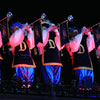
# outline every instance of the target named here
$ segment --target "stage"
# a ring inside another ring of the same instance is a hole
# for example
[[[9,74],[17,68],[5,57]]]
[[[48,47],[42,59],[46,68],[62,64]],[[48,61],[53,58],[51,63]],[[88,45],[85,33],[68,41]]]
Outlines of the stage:
[[[37,96],[33,95],[21,94],[2,94],[1,92],[0,96],[0,100],[100,100],[97,98],[88,98],[74,97],[59,97],[47,96],[43,96],[35,95]]]
[[[53,86],[46,86],[40,83],[37,83],[32,86],[33,87],[27,88],[22,88],[15,82],[17,81],[5,81],[7,82],[2,82],[2,84],[0,84],[0,100],[74,100],[72,99],[77,100],[99,100],[100,98],[100,87],[95,84],[91,87],[93,88],[86,88],[88,87],[80,88],[76,87],[75,84],[73,84],[67,85],[63,84],[60,86],[55,87]]]

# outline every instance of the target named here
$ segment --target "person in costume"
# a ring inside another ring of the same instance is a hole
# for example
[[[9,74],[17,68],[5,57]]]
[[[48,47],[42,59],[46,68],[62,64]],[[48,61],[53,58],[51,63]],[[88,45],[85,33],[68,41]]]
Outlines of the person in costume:
[[[12,68],[15,68],[16,72],[16,77],[18,82],[20,79],[22,83],[22,87],[26,87],[28,88],[33,84],[34,80],[34,70],[36,69],[34,69],[36,66],[34,60],[32,59],[30,50],[34,48],[34,32],[31,28],[30,29],[28,24],[23,25],[19,22],[15,22],[17,23],[12,24],[11,28],[12,30],[12,35],[10,36],[9,43],[11,45],[13,54],[13,61]]]
[[[2,48],[3,42],[2,44],[2,39],[1,30],[0,32],[0,84],[1,82],[2,76],[1,71],[2,67],[1,69],[3,59],[2,54]]]
[[[46,85],[52,85],[56,86],[61,84],[61,71],[62,65],[60,55],[60,49],[61,51],[60,43],[60,39],[58,29],[57,29],[55,24],[51,23],[50,21],[46,19],[47,20],[43,20],[42,23],[42,37],[43,43],[39,42],[37,45],[40,55],[42,55],[42,63],[43,67],[41,67],[42,72],[43,76],[44,82]]]
[[[90,52],[95,49],[95,45],[94,38],[90,31],[85,27],[83,27],[81,31],[81,34],[77,29],[77,33],[75,28],[74,30],[73,28],[72,33],[72,34],[75,34],[75,36],[73,35],[71,39],[70,40],[69,44],[66,44],[66,46],[67,50],[69,46],[69,49],[70,47],[69,52],[72,57],[72,66],[73,74],[74,78],[72,79],[76,80],[76,85],[79,87],[85,87],[90,88],[92,85],[94,81],[94,76],[93,67],[90,56],[89,57],[89,52]]]
[[[94,36],[95,42],[95,50],[90,53],[92,60],[94,68],[94,77],[95,81],[99,86],[100,84],[100,80],[98,76],[100,75],[100,26],[98,25],[92,28],[92,32]]]

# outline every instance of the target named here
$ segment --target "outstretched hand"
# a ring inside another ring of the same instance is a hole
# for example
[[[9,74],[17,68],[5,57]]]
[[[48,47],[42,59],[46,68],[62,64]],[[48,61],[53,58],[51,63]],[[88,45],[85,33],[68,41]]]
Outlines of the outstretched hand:
[[[51,25],[49,29],[49,31],[55,31],[56,27],[55,25]]]
[[[23,31],[25,31],[25,30],[29,32],[30,32],[30,27],[27,22],[25,25],[24,23]]]
[[[84,35],[84,34],[88,36],[89,37],[91,33],[89,32],[91,32],[88,28],[84,27],[82,29],[82,35]]]

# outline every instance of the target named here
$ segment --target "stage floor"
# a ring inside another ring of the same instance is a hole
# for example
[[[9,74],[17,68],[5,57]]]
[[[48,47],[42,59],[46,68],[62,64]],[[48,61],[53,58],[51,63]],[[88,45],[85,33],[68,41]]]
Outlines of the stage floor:
[[[45,86],[44,84],[38,83],[34,84],[31,88],[21,88],[18,83],[15,82],[17,81],[4,81],[4,83],[3,81],[1,85],[0,83],[0,100],[74,100],[72,99],[77,100],[100,100],[100,86],[96,86],[95,84],[90,88],[85,88],[87,87],[81,88],[79,88],[72,84],[70,85],[66,85],[62,84],[61,86]]]
[[[60,97],[46,96],[41,96],[35,95],[37,96],[33,95],[21,94],[2,94],[1,92],[0,96],[0,100],[100,100],[100,99],[94,98],[95,99],[91,98],[85,98],[71,97]]]

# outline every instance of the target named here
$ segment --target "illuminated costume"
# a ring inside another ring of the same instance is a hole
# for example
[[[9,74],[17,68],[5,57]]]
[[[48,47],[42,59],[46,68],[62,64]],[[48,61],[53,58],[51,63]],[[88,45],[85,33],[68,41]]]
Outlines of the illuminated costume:
[[[97,81],[97,84],[100,84],[100,80],[98,76],[100,75],[100,26],[99,25],[95,27],[92,29],[92,31],[94,36],[95,42],[95,44],[96,46],[94,51],[90,53],[93,63],[94,69],[94,78],[96,83]]]
[[[94,51],[95,46],[93,34],[92,36],[91,32],[87,31],[89,30],[85,28],[83,28],[83,31],[79,34],[75,36],[72,40],[71,39],[69,45],[71,49],[72,54],[71,52],[70,54],[72,55],[73,64],[73,68],[72,69],[74,73],[74,78],[76,81],[78,86],[81,87],[91,87],[94,81],[94,77],[93,68],[90,56],[89,55],[89,51],[90,53],[93,49]]]
[[[33,32],[31,28],[30,27],[30,30],[26,24],[24,28],[20,23],[14,23],[11,28],[14,29],[15,27],[19,28],[11,35],[10,40],[10,45],[11,45],[14,56],[13,63],[12,67],[16,69],[16,77],[18,81],[20,78],[24,86],[25,85],[25,81],[26,83],[27,81],[29,86],[33,84],[34,80],[34,68],[36,67],[34,61],[31,56],[30,49],[34,48],[34,37]],[[28,31],[26,36],[25,37],[25,33],[26,29]]]
[[[2,44],[3,46],[2,41],[2,36],[0,31],[0,84],[1,82],[1,72],[2,60],[3,60],[2,56],[1,52],[2,54]]]
[[[47,22],[44,21],[42,24],[43,29],[42,33],[43,37],[42,35],[43,39],[43,45],[42,43],[38,43],[37,46],[40,52],[41,55],[42,53],[42,63],[43,67],[41,68],[42,70],[42,72],[45,84],[49,85],[48,84],[60,85],[61,81],[61,65],[62,67],[60,56],[60,48],[61,50],[60,46],[60,42],[59,33],[57,29],[55,29],[55,25],[50,23],[49,21]]]

